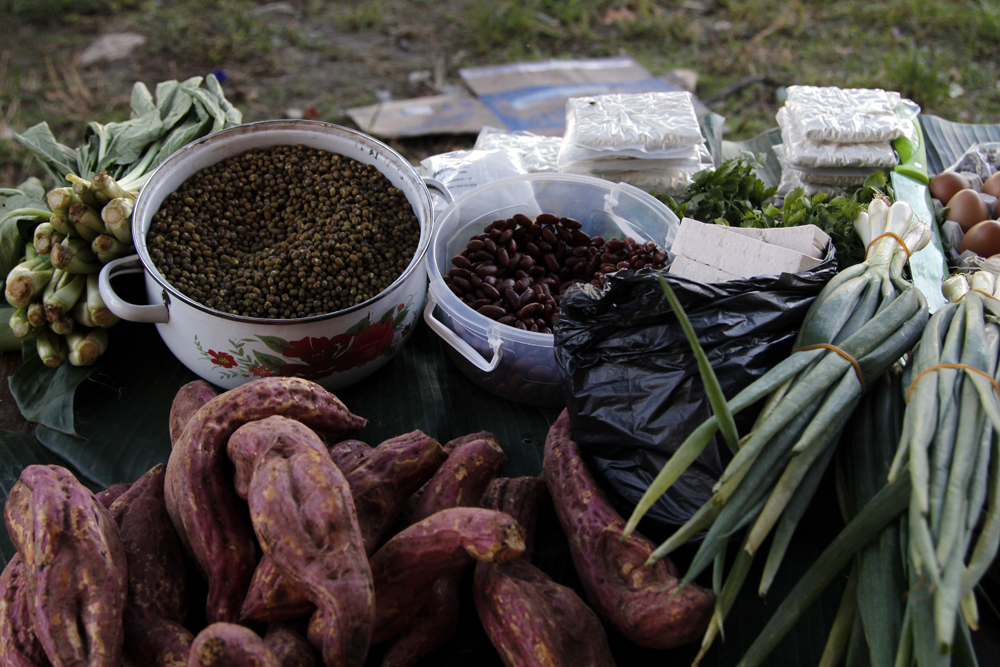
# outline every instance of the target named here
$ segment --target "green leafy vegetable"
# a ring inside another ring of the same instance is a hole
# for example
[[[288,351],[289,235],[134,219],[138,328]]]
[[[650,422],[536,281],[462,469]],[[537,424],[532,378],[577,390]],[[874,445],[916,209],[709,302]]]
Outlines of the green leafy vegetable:
[[[765,202],[775,195],[777,187],[768,188],[755,174],[755,170],[762,167],[763,156],[754,156],[747,153],[722,163],[719,169],[699,171],[678,202],[668,197],[663,200],[679,217],[690,217],[701,221],[732,226],[766,228],[795,226],[812,224],[820,228],[830,236],[836,248],[839,270],[863,261],[865,250],[853,228],[853,221],[878,192],[888,192],[887,178],[883,172],[872,173],[861,188],[850,194],[830,198],[824,192],[808,197],[802,188],[795,188],[785,196],[781,207]]]

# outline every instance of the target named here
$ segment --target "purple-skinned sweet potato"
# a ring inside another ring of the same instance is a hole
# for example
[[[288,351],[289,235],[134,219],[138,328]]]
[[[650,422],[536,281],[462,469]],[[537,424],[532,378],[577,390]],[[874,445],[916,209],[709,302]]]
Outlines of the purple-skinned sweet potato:
[[[423,605],[409,626],[396,636],[383,658],[381,667],[411,667],[427,654],[443,645],[454,633],[458,625],[460,611],[459,592],[462,568],[441,575],[433,582]]]
[[[693,584],[682,587],[671,564],[663,559],[646,568],[645,562],[656,546],[637,532],[623,538],[625,522],[611,506],[582,461],[578,445],[571,438],[568,412],[564,410],[551,427],[546,438],[543,462],[545,478],[559,521],[568,539],[573,562],[591,604],[600,617],[631,641],[641,646],[657,649],[672,648],[696,639],[705,631],[714,608],[714,598],[711,592]]]
[[[478,440],[485,440],[496,445],[500,449],[499,442],[494,434],[486,431],[481,431],[457,437],[446,442],[443,446],[446,455],[450,457],[455,450],[471,442]],[[421,499],[429,486],[429,481],[414,492],[408,500],[401,513],[399,525],[400,529],[413,523],[414,512]]]
[[[195,635],[178,622],[166,619],[148,610],[127,608],[123,616],[123,626],[125,638],[123,661],[124,667],[185,667],[188,663]]]
[[[261,420],[249,422],[236,429],[227,441],[226,452],[235,469],[234,480],[234,487],[238,496],[245,500],[247,496],[247,491],[254,468],[260,456],[277,442],[288,439],[316,448],[326,454],[327,449],[315,432],[300,422],[279,415],[275,415]]]
[[[123,482],[114,484],[95,494],[96,499],[106,508],[110,508],[115,500],[130,488],[131,484]]]
[[[524,533],[509,515],[487,509],[462,507],[442,510],[395,535],[371,557],[371,569],[375,587],[376,612],[372,643],[379,643],[408,628],[422,608],[435,581],[442,575],[477,560],[504,562],[520,556],[524,548]]]
[[[19,554],[15,554],[7,564],[0,576],[0,667],[46,667],[50,665],[43,648],[34,633],[28,594],[28,583],[24,579],[23,562]]]
[[[171,444],[174,445],[180,437],[186,424],[190,419],[203,405],[216,397],[219,392],[214,386],[203,380],[196,380],[183,385],[177,392],[172,402],[169,417],[168,425]]]
[[[11,538],[23,562],[22,573],[34,633],[50,661],[57,665],[85,665],[89,667],[120,667],[123,641],[122,618],[127,588],[126,558],[117,527],[106,508],[68,471],[58,466],[33,465],[24,469],[8,496],[5,518]]]
[[[614,664],[604,629],[595,613],[570,589],[557,583],[530,563],[530,552],[539,507],[547,492],[544,481],[538,477],[496,478],[487,489],[482,502],[484,507],[505,512],[515,518],[526,534],[526,552],[519,558],[504,564],[477,562],[473,586],[474,601],[482,623],[493,644],[507,667],[607,667]]]
[[[450,441],[451,453],[427,484],[409,520],[415,523],[441,510],[448,508],[478,506],[484,492],[505,456],[498,443],[490,434],[479,433]],[[402,667],[415,664],[419,659],[444,643],[457,627],[460,610],[458,591],[461,574],[468,563],[463,563],[452,570],[443,572],[430,586],[426,599],[412,622],[395,637],[383,661],[383,667]]]
[[[275,377],[256,380],[221,394],[204,405],[191,417],[171,452],[166,471],[165,497],[169,514],[186,551],[192,555],[209,587],[205,613],[209,622],[237,620],[256,564],[255,544],[244,506],[234,490],[225,446],[230,435],[242,424],[276,415],[299,421],[319,432],[332,436],[354,433],[367,421],[350,413],[339,399],[316,384],[299,378]]]
[[[487,486],[506,457],[499,443],[494,438],[476,438],[464,442],[455,448],[427,483],[409,518],[411,524],[416,523],[443,509],[454,507],[477,507]]]
[[[165,464],[158,464],[139,479],[110,506],[109,511],[118,526],[126,556],[128,576],[127,608],[131,610],[143,609],[168,620],[179,623],[187,616],[189,599],[186,565],[181,545],[167,512],[164,497]]]
[[[525,559],[520,558],[505,564],[477,562],[473,587],[474,602],[484,628],[506,667],[613,667],[614,661],[603,626],[595,613],[570,589],[557,583]]]
[[[362,464],[373,448],[366,443],[356,439],[347,439],[329,446],[328,451],[331,458],[341,471],[346,475]]]
[[[274,562],[288,581],[301,591],[317,608],[310,621],[309,641],[321,649],[325,664],[343,667],[360,667],[367,655],[375,611],[372,576],[348,483],[327,453],[289,439],[276,443],[261,456],[250,480],[248,502],[253,525],[263,550]]]
[[[375,448],[370,448],[362,463],[345,473],[357,514],[367,554],[372,554],[412,493],[429,479],[445,458],[442,447],[434,440],[418,430],[386,441]],[[257,566],[241,611],[242,618],[271,622],[294,619],[310,613],[313,609],[307,598],[283,578],[271,559],[265,556]]]
[[[514,478],[504,477],[494,478],[486,488],[480,503],[482,507],[505,512],[514,518],[525,532],[525,552],[521,558],[531,561],[536,524],[539,511],[548,494],[544,479],[537,476],[523,476]]]
[[[280,662],[269,649],[261,637],[248,628],[234,624],[218,622],[207,626],[194,639],[187,665],[189,667],[282,667]]]
[[[186,665],[194,635],[181,625],[187,613],[189,597],[186,565],[181,545],[167,512],[164,497],[165,465],[159,464],[146,473],[112,503],[109,511],[118,526],[126,556],[128,575],[128,592],[123,620],[124,637],[123,660],[127,666],[182,667]]]
[[[278,623],[269,625],[264,636],[264,642],[283,667],[316,667],[315,655],[312,647],[304,635],[290,623]]]

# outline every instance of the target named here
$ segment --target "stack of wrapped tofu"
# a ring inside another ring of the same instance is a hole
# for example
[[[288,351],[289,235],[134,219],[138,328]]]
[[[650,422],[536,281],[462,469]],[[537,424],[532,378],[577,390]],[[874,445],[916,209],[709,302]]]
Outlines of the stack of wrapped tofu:
[[[558,157],[559,172],[591,175],[611,181],[628,183],[653,194],[679,195],[699,170],[713,165],[694,108],[692,95],[688,92],[652,92],[633,94],[610,94],[568,99],[566,111],[566,127]]]
[[[895,166],[898,158],[890,142],[913,128],[911,119],[920,109],[908,100],[902,100],[899,93],[875,89],[843,89],[835,87],[789,86],[786,104],[778,110],[777,121],[782,133],[782,144],[775,147],[782,169],[782,179],[778,192],[783,195],[796,187],[803,187],[809,195],[821,191],[836,194],[862,184],[871,173]]]
[[[821,263],[830,240],[827,234],[814,225],[773,228],[741,228],[702,222],[685,217],[670,248],[672,258],[669,273],[705,284],[807,271]]]

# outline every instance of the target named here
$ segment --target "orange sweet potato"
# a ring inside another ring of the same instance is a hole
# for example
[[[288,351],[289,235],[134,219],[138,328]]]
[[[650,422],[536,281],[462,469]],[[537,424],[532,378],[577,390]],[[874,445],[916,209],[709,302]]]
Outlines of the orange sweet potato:
[[[171,452],[166,471],[165,497],[169,514],[185,549],[192,555],[209,587],[205,613],[209,622],[234,620],[238,617],[256,562],[255,545],[245,509],[235,492],[225,447],[230,435],[242,424],[275,415],[280,415],[299,421],[320,432],[331,435],[345,435],[361,428],[367,421],[350,413],[337,397],[311,382],[298,378],[276,377],[256,380],[224,393],[205,404],[191,417]]]
[[[251,630],[242,626],[221,622],[208,625],[195,637],[187,663],[188,667],[282,667],[281,663],[268,648],[263,639]]]
[[[573,562],[590,602],[600,617],[633,642],[641,646],[658,649],[671,648],[694,640],[704,632],[713,610],[714,600],[712,593],[693,584],[681,588],[675,572],[663,559],[646,568],[645,562],[656,546],[636,532],[623,539],[625,522],[614,510],[590,474],[580,456],[579,447],[571,438],[568,413],[564,410],[551,427],[546,439],[543,462],[545,478],[559,520],[568,539]]]
[[[343,667],[358,667],[364,662],[368,649],[375,609],[372,577],[347,480],[325,452],[289,439],[276,443],[261,456],[251,478],[248,493],[248,502],[253,525],[263,550],[273,560],[284,576],[318,608],[310,621],[309,640],[321,648],[325,664]]]
[[[524,534],[513,519],[506,514],[487,509],[462,507],[442,510],[395,535],[371,557],[371,569],[375,587],[376,614],[372,642],[379,643],[408,628],[425,604],[432,586],[439,577],[475,560],[506,562],[524,553]]]
[[[217,396],[219,392],[214,386],[203,380],[196,380],[182,386],[173,399],[169,415],[169,433],[171,444],[175,444],[180,437],[186,424],[195,413],[205,404]]]
[[[22,561],[19,554],[15,554],[0,575],[0,667],[46,667],[50,664],[42,647],[34,633]]]
[[[120,667],[123,639],[122,618],[127,586],[126,558],[117,527],[106,509],[70,472],[58,466],[33,465],[24,469],[19,480],[10,491],[5,509],[5,519],[13,542],[23,562],[22,569],[34,633],[49,659],[57,665],[85,665],[89,667]]]

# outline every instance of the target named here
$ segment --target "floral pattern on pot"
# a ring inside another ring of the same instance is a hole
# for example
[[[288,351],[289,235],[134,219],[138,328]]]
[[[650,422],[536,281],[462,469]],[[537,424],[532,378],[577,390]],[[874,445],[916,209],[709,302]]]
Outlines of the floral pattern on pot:
[[[369,314],[345,332],[331,337],[307,337],[296,340],[288,340],[275,336],[257,335],[251,338],[228,339],[228,350],[206,349],[198,337],[194,336],[194,344],[202,359],[209,362],[219,374],[220,379],[252,378],[274,376],[291,376],[314,380],[360,367],[382,356],[390,357],[395,354],[402,339],[408,335],[412,325],[406,322],[411,311],[412,296],[406,304],[398,304],[388,309],[376,319]],[[257,349],[252,346],[262,342],[266,349]]]

